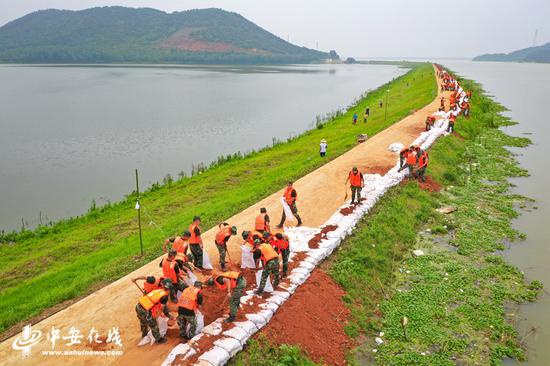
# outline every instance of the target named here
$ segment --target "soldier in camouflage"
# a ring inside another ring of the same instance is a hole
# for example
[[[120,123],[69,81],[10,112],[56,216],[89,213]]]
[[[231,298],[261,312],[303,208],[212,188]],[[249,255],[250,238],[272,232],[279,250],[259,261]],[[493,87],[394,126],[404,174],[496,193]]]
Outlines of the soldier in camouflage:
[[[216,273],[208,281],[208,285],[216,285],[216,287],[223,291],[227,290],[227,295],[229,298],[229,302],[230,312],[229,316],[224,322],[231,322],[235,320],[238,309],[240,305],[240,300],[243,294],[247,284],[246,280],[241,272],[235,271],[226,271],[228,272]]]
[[[254,244],[258,247],[254,252],[254,261],[261,261],[263,266],[263,270],[260,283],[258,288],[255,294],[261,295],[265,287],[268,277],[272,274],[274,275],[273,288],[277,287],[279,283],[279,257],[277,252],[273,248],[270,244],[261,243],[257,240]]]
[[[166,304],[168,301],[169,295],[172,289],[172,284],[168,282],[164,284],[164,289],[156,289],[141,297],[135,308],[138,319],[140,323],[140,328],[142,333],[142,337],[146,337],[150,329],[156,343],[162,343],[166,342],[166,339],[160,335],[160,332],[158,327],[157,318],[162,312],[167,316],[169,316],[168,310]]]

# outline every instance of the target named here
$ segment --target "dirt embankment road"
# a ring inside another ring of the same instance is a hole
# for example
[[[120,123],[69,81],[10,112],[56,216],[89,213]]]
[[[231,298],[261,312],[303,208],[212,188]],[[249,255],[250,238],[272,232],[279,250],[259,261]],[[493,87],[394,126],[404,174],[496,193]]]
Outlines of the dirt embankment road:
[[[58,365],[62,363],[77,365],[151,365],[160,364],[175,345],[180,341],[172,336],[166,344],[141,347],[136,346],[141,336],[134,308],[140,295],[139,290],[129,281],[133,277],[160,273],[159,258],[33,326],[33,330],[42,330],[42,340],[32,348],[30,358],[22,359],[21,352],[12,350],[13,337],[0,344],[0,364],[15,365]],[[397,159],[396,155],[387,150],[390,144],[398,142],[408,145],[423,131],[425,118],[438,110],[441,95],[438,91],[438,96],[428,105],[403,119],[337,158],[298,180],[294,185],[299,197],[297,205],[305,227],[319,227],[343,204],[346,188],[344,182],[349,171],[354,165],[364,172],[385,172],[395,164]],[[64,346],[68,339],[57,340],[55,351],[74,350],[93,350],[85,341],[91,329],[96,328],[104,338],[110,328],[117,327],[120,331],[123,347],[113,346],[95,348],[100,350],[104,349],[123,350],[123,356],[88,355],[72,356],[44,356],[41,352],[51,350],[52,344],[46,339],[46,335],[54,327],[61,330],[61,336],[68,336],[71,326],[79,329],[83,336],[81,345]],[[259,212],[260,207],[266,207],[274,225],[279,221],[281,212],[280,198],[284,190],[280,190],[227,220],[232,225],[236,225],[240,230],[252,229],[255,218]],[[217,227],[204,233],[203,238],[207,250],[214,265],[217,266],[217,251],[213,243]],[[237,236],[228,242],[231,258],[240,261],[240,241]]]

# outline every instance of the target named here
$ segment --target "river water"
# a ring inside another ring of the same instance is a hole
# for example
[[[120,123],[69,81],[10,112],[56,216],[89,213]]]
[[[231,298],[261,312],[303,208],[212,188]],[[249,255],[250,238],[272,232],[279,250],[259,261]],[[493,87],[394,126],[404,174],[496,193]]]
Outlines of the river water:
[[[93,199],[99,204],[118,200],[135,188],[134,169],[139,168],[142,187],[161,180],[168,173],[175,177],[182,171],[189,173],[193,164],[208,163],[220,156],[240,151],[244,153],[271,144],[274,138],[285,139],[311,128],[317,116],[349,105],[357,96],[407,72],[394,66],[376,65],[307,65],[276,67],[59,67],[15,66],[5,65],[0,68],[0,229],[19,229],[23,224],[33,227],[39,223],[80,214],[88,210]]]
[[[456,61],[443,61],[444,65],[464,76],[482,83],[486,91],[511,111],[505,113],[520,124],[506,128],[506,132],[513,135],[530,137],[534,144],[525,149],[514,149],[522,166],[530,171],[531,177],[512,179],[512,183],[516,185],[514,192],[528,196],[536,200],[537,209],[522,213],[520,217],[514,221],[514,227],[527,234],[527,240],[513,244],[503,253],[507,260],[516,265],[524,272],[528,280],[540,280],[546,285],[546,290],[536,303],[522,305],[518,314],[518,330],[521,337],[529,333],[533,326],[537,330],[526,338],[529,360],[525,363],[508,360],[505,365],[550,366],[550,256],[550,190],[547,185],[550,181],[550,170],[548,164],[550,153],[550,120],[548,116],[550,89],[550,64],[491,63]]]

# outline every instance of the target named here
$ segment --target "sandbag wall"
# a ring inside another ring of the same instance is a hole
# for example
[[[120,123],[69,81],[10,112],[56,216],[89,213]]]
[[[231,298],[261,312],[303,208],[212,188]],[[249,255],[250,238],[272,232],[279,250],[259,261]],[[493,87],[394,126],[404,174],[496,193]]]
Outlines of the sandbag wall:
[[[351,234],[359,221],[377,202],[390,188],[400,183],[408,173],[406,171],[398,172],[398,163],[383,176],[376,174],[364,174],[365,188],[362,192],[363,201],[350,213],[340,213],[350,208],[349,201],[345,204],[319,228],[297,227],[285,228],[285,233],[290,237],[291,261],[299,251],[307,254],[288,275],[289,283],[283,283],[260,303],[256,312],[245,314],[246,321],[234,322],[234,327],[226,331],[222,331],[223,318],[218,319],[204,328],[202,332],[185,344],[180,344],[173,349],[165,360],[162,365],[169,366],[175,359],[184,360],[192,357],[198,359],[195,365],[210,366],[218,366],[226,364],[228,360],[241,350],[248,340],[252,336],[268,323],[279,307],[294,293],[298,286],[305,282],[318,264],[332,253],[347,236]],[[422,132],[412,144],[420,147],[424,150],[428,149],[438,137],[445,135],[451,113],[456,115],[460,114],[460,109],[450,112],[437,112],[433,114],[437,119],[433,128],[426,132]],[[198,345],[201,338],[206,336],[217,338],[208,349],[199,349]],[[316,248],[310,248],[309,241],[320,233],[324,233]],[[255,296],[252,291],[248,291],[246,295],[242,297],[241,304],[246,304]],[[460,101],[467,97],[456,81]],[[325,232],[323,229],[328,227],[332,230]]]

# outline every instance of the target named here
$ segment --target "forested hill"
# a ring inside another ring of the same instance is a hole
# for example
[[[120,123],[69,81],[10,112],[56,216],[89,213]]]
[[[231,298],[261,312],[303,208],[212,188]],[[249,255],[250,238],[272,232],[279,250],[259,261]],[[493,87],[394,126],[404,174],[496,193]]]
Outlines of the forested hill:
[[[546,43],[545,45],[535,47],[531,47],[523,49],[506,54],[502,53],[494,54],[486,54],[478,56],[473,59],[475,61],[499,61],[522,62],[531,62],[550,63],[550,43]]]
[[[238,14],[218,9],[201,9],[170,13],[148,8],[102,7],[78,11],[58,10],[42,10],[27,15],[0,27],[0,62],[11,63],[304,63],[329,59],[329,54],[291,44],[256,25]]]

